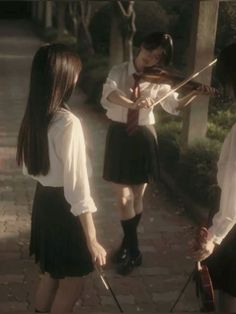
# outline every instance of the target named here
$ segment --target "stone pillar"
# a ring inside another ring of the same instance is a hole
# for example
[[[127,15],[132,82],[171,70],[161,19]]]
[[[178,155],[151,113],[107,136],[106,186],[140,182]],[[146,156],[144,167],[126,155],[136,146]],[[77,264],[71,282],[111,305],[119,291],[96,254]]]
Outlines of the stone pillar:
[[[189,73],[196,72],[211,62],[214,58],[215,37],[216,33],[218,14],[219,0],[195,0],[194,6],[194,13],[189,53],[188,64]],[[183,148],[187,147],[194,139],[205,137],[207,128],[209,96],[197,96],[190,106],[189,106],[184,110],[183,115],[182,144]],[[199,75],[199,76],[196,80],[204,84],[209,85],[211,81],[211,75],[212,69],[210,68]]]
[[[45,24],[45,28],[51,28],[52,26],[52,1],[46,1],[45,4],[45,21],[44,19]]]
[[[31,6],[32,18],[33,20],[37,20],[38,12],[37,14],[38,3],[35,1],[33,1]]]
[[[40,24],[43,23],[44,15],[44,1],[38,1],[37,15],[38,13],[37,19]]]
[[[65,11],[67,3],[64,1],[58,1],[56,2],[57,6],[57,34],[58,40],[60,40],[62,39],[65,32]]]

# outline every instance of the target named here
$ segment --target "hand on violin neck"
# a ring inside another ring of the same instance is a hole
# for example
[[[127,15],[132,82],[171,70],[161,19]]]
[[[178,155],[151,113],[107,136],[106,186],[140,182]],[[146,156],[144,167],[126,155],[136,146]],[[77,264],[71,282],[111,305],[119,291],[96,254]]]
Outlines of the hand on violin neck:
[[[192,252],[193,258],[197,261],[201,261],[205,259],[212,254],[213,251],[215,247],[215,244],[212,239],[208,239],[208,230],[204,227],[200,227],[202,228],[198,229],[196,236],[193,241],[192,244]]]
[[[215,243],[211,240],[207,240],[207,242],[203,244],[202,244],[201,248],[196,251],[193,252],[193,256],[196,261],[202,261],[206,259],[208,257],[213,253],[215,247]]]
[[[196,95],[202,95],[217,96],[217,92],[219,93],[216,89],[206,85],[202,84],[197,88],[195,90]]]

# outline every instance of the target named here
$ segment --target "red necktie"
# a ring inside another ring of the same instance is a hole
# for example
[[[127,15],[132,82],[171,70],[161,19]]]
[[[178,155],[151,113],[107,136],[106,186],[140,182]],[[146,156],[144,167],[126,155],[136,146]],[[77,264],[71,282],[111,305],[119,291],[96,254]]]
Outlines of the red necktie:
[[[138,127],[139,113],[139,109],[128,109],[127,124],[126,130],[127,130],[128,135],[132,135],[137,129]],[[140,96],[140,87],[139,82],[141,77],[139,76],[141,75],[133,74],[134,82],[133,88],[132,89],[131,100],[133,101],[137,100]]]

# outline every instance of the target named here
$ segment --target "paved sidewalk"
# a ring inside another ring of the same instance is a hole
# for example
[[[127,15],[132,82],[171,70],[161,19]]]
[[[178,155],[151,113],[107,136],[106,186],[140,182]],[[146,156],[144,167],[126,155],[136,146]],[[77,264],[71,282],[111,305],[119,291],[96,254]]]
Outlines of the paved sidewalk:
[[[28,255],[29,232],[30,226],[31,202],[34,190],[34,182],[22,176],[20,169],[15,166],[15,153],[16,137],[26,101],[28,89],[30,65],[33,53],[41,43],[31,32],[28,24],[20,21],[8,23],[0,20],[0,170],[0,313],[30,313],[33,308],[33,297],[38,275],[38,269]],[[107,265],[106,274],[115,293],[126,313],[142,312],[147,313],[168,312],[188,277],[194,265],[188,255],[187,242],[192,232],[192,223],[187,217],[179,201],[173,200],[163,186],[152,186],[148,188],[145,198],[145,213],[142,219],[139,230],[140,243],[144,258],[143,265],[135,270],[129,277],[123,277],[116,274],[113,265]],[[93,173],[91,184],[94,197],[99,210],[95,217],[99,240],[103,243],[109,253],[120,244],[121,232],[113,194],[109,185],[101,178],[104,147],[107,125],[107,121],[103,115],[94,111],[84,104],[84,97],[77,92],[71,100],[72,110],[82,118],[82,123],[93,147],[92,155]],[[105,288],[95,272],[86,281],[82,296],[75,310],[81,313],[119,313],[110,294]],[[198,310],[193,284],[190,284],[186,292],[176,308],[177,312],[193,312]]]

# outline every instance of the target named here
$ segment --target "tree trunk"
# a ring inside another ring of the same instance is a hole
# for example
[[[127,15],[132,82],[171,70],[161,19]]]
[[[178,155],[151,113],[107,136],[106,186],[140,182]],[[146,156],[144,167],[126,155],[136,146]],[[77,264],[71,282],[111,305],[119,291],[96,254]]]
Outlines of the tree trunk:
[[[110,37],[109,62],[110,66],[123,62],[124,58],[124,53],[123,38],[120,29],[119,25],[119,21],[116,10],[115,3],[112,3],[113,6],[112,11],[112,17],[111,26]]]
[[[121,7],[122,5],[120,1],[120,3],[121,12],[122,12],[125,25],[125,31],[123,32],[124,44],[124,59],[127,60],[133,60],[133,41],[134,35],[136,31],[135,20],[136,17],[134,9],[134,1],[130,1],[127,5],[127,9],[125,11],[125,7]]]
[[[59,41],[63,36],[65,32],[65,11],[67,3],[63,1],[58,1],[57,4],[57,36]]]

